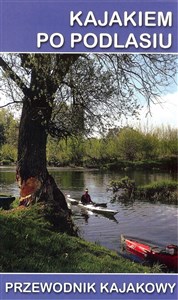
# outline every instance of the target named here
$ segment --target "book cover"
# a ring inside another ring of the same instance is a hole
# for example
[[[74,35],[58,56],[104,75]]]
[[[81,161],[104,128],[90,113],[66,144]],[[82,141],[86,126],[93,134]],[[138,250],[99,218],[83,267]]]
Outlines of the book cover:
[[[177,259],[178,251],[177,228],[177,101],[178,4],[176,0],[168,1],[164,0],[148,1],[133,0],[121,1],[47,1],[1,0],[0,9],[1,22],[0,41],[0,225],[0,299],[125,299],[177,299]]]

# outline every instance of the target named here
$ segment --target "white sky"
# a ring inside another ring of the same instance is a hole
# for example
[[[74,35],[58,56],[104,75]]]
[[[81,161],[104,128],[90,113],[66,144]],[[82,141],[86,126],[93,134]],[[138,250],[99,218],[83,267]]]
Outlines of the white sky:
[[[162,97],[161,102],[161,104],[152,104],[151,107],[151,116],[150,114],[146,115],[148,110],[145,104],[140,114],[141,118],[140,119],[141,124],[144,124],[149,126],[154,125],[152,126],[170,125],[173,127],[177,127],[178,129],[178,90],[172,94],[168,94]]]

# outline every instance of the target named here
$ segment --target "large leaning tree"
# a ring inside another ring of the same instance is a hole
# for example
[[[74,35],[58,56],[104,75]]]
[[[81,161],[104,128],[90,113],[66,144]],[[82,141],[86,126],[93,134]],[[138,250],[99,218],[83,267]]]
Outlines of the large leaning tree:
[[[88,134],[94,129],[100,130],[111,127],[115,120],[119,120],[122,115],[135,115],[139,109],[139,101],[145,99],[148,104],[158,101],[159,96],[175,77],[177,67],[176,62],[176,56],[170,55],[164,55],[142,54],[138,55],[130,54],[50,54],[0,54],[0,92],[5,95],[8,100],[8,105],[14,104],[22,106],[19,132],[18,153],[16,176],[20,190],[21,204],[26,200],[33,202],[40,201],[54,204],[56,210],[67,212],[67,205],[64,196],[47,170],[46,151],[47,138],[49,134],[62,138],[69,135],[79,134],[80,132]]]

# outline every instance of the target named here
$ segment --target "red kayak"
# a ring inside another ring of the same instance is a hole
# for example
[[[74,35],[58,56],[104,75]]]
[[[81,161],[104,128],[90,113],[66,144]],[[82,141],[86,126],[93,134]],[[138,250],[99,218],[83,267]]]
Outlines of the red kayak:
[[[158,262],[163,265],[167,266],[170,269],[176,271],[178,270],[178,246],[172,244],[168,245],[164,248],[147,243],[143,241],[137,240],[134,239],[129,237],[125,237],[121,234],[121,241],[122,245],[124,245],[126,250],[131,253],[138,256],[138,257],[149,260],[151,262]]]

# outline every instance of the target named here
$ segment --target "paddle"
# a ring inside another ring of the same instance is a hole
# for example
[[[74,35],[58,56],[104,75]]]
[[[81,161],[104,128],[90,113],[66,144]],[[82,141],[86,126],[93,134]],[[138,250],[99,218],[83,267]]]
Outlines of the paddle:
[[[107,203],[94,203],[93,202],[94,206],[99,207],[107,207]]]

